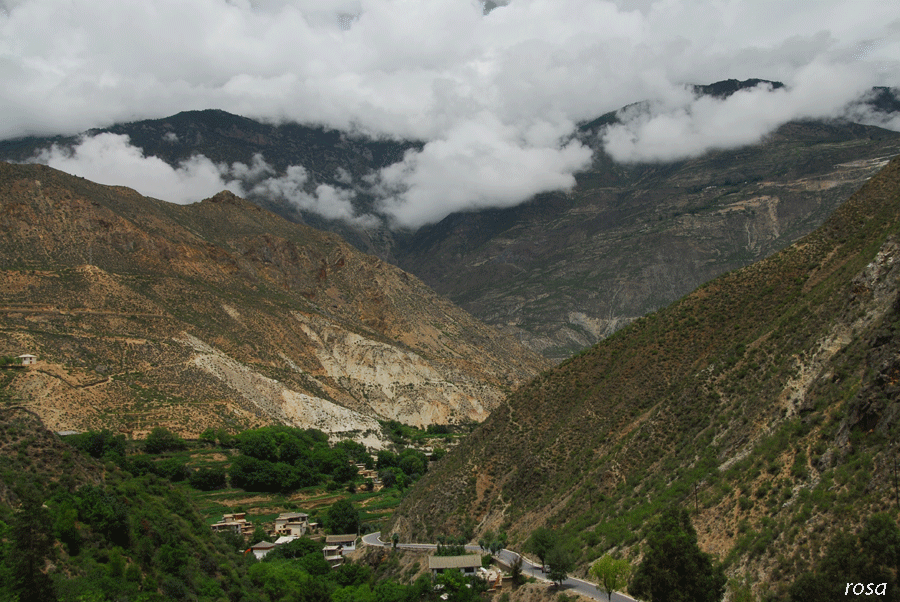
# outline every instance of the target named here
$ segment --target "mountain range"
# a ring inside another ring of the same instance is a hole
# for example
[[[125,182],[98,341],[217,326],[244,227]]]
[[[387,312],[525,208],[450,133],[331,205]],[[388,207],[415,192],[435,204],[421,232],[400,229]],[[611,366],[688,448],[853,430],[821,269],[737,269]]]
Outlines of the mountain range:
[[[602,147],[603,128],[618,121],[618,111],[582,123],[572,135],[594,151],[592,165],[576,176],[576,186],[568,193],[545,193],[512,208],[453,213],[439,222],[413,230],[327,219],[284,200],[260,194],[247,198],[289,219],[334,232],[361,250],[398,265],[481,320],[500,329],[551,360],[559,361],[612,333],[634,319],[673,302],[709,279],[766,257],[813,230],[846,198],[900,149],[900,133],[844,120],[792,122],[784,125],[756,145],[710,152],[697,158],[661,163],[615,163]],[[280,175],[291,165],[302,165],[309,175],[307,188],[323,185],[339,188],[351,180],[357,188],[352,202],[359,213],[378,213],[376,192],[360,184],[382,168],[401,160],[406,151],[421,149],[422,141],[382,140],[301,124],[265,124],[216,110],[186,112],[162,119],[120,124],[86,133],[124,134],[148,156],[156,156],[174,166],[196,154],[223,164],[251,164],[258,154]],[[66,148],[78,143],[78,137],[9,139],[0,143],[0,159],[23,161],[53,144]],[[755,79],[742,81],[730,80],[693,88],[696,94],[720,98],[763,83],[776,90],[783,84]],[[890,115],[900,110],[896,90],[878,89],[867,101],[871,108]]]
[[[146,198],[129,189],[99,185],[44,166],[0,164],[0,356],[37,355],[40,363],[24,371],[3,371],[4,384],[16,402],[37,413],[49,428],[68,430],[110,428],[139,436],[160,424],[193,436],[208,428],[240,429],[276,422],[361,438],[377,446],[382,437],[380,421],[395,420],[415,426],[482,421],[512,390],[548,365],[545,359],[468,315],[403,270],[360,252],[337,237],[287,220],[227,192],[188,206]]]
[[[792,577],[807,570],[835,532],[856,527],[868,514],[890,510],[900,411],[900,296],[900,157],[900,133],[845,121],[789,122],[757,145],[662,164],[617,164],[603,152],[599,137],[617,112],[583,124],[573,135],[594,149],[594,159],[570,193],[542,194],[514,208],[458,213],[412,232],[328,220],[261,196],[249,202],[225,191],[194,205],[173,205],[118,187],[103,186],[39,165],[0,164],[0,356],[36,353],[41,362],[28,370],[3,370],[1,387],[55,430],[110,427],[139,437],[160,423],[189,436],[210,427],[240,429],[278,421],[382,444],[380,420],[415,424],[485,422],[410,490],[388,528],[406,540],[503,530],[519,546],[537,526],[548,525],[577,544],[582,567],[609,550],[636,559],[650,520],[668,505],[690,507],[701,545],[765,598],[783,596]],[[343,169],[355,181],[422,145],[415,141],[376,141],[319,128],[262,124],[216,110],[109,128],[172,164],[198,153],[220,162],[250,162],[258,152],[277,170],[302,163],[316,184],[341,182]],[[0,155],[22,161],[49,144],[72,145],[76,138],[6,140]],[[755,83],[751,80],[700,87],[697,92],[721,97]],[[370,210],[375,197],[361,194],[353,201]],[[876,102],[892,111],[891,99],[879,94]]]
[[[900,430],[900,157],[893,159],[849,198],[815,231],[768,258],[717,277],[675,303],[639,319],[603,341],[542,374],[510,396],[466,441],[425,476],[404,500],[389,528],[404,540],[430,541],[442,534],[504,532],[519,546],[537,526],[549,526],[574,544],[582,571],[608,550],[637,560],[648,526],[663,508],[675,505],[689,509],[702,548],[724,562],[732,578],[751,584],[759,599],[783,599],[790,582],[810,569],[834,534],[851,532],[874,512],[896,512],[897,441]]]

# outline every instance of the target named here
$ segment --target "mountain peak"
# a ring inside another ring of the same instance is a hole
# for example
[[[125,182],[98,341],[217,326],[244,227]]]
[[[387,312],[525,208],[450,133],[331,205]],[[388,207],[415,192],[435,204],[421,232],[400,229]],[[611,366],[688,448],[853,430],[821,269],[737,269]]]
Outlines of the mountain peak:
[[[260,207],[248,201],[228,190],[224,190],[211,197],[203,200],[202,203],[223,204],[238,206],[253,210],[259,211]]]
[[[768,84],[773,90],[784,88],[783,82],[754,78],[743,80],[743,81],[732,79],[725,80],[706,85],[692,85],[691,87],[696,94],[711,96],[716,98],[723,99],[728,97],[741,90],[754,88],[761,84]]]

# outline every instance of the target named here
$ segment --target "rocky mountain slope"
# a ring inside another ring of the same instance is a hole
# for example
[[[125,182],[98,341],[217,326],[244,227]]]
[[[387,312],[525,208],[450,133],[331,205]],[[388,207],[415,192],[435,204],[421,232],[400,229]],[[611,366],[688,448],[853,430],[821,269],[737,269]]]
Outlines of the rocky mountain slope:
[[[513,394],[477,431],[424,478],[405,499],[390,528],[411,539],[430,540],[442,532],[505,530],[520,544],[535,527],[547,524],[577,542],[582,569],[610,548],[636,556],[650,518],[672,503],[689,508],[703,548],[725,561],[730,575],[749,579],[757,593],[779,598],[792,580],[809,568],[832,533],[856,528],[870,514],[894,509],[900,410],[900,160],[894,159],[850,198],[817,230],[767,259],[716,278],[674,304],[638,320],[587,351],[546,372]]]
[[[761,145],[735,150],[715,151],[698,158],[663,164],[616,165],[599,147],[600,124],[587,124],[580,136],[595,148],[593,167],[575,176],[578,184],[570,194],[545,194],[515,208],[452,215],[436,225],[423,227],[398,249],[398,265],[414,272],[436,290],[485,321],[507,331],[548,357],[560,360],[606,336],[636,318],[671,303],[715,276],[760,260],[812,231],[846,198],[900,150],[900,133],[855,124],[806,122],[786,124]]]
[[[307,190],[311,192],[322,183],[339,189],[346,188],[348,179],[359,184],[375,171],[401,160],[406,150],[423,146],[419,142],[376,139],[317,126],[288,123],[277,125],[263,123],[219,110],[186,111],[165,118],[118,124],[85,132],[86,137],[105,133],[127,136],[131,145],[141,149],[145,156],[158,157],[174,167],[200,154],[219,165],[230,166],[238,162],[253,167],[255,156],[259,156],[279,177],[291,166],[302,166],[308,175]],[[335,232],[361,250],[386,258],[390,257],[395,243],[393,234],[385,227],[362,227],[339,220],[328,219],[311,211],[304,210],[284,199],[257,194],[249,197],[253,202],[292,221]],[[29,137],[0,141],[0,159],[18,162],[30,160],[41,151],[54,146],[71,149],[83,136],[57,136],[53,137]],[[373,197],[363,189],[352,202],[361,213],[371,211]],[[243,177],[233,174],[251,190],[259,177],[251,175]]]
[[[41,363],[22,371],[4,371],[13,400],[38,414],[52,430],[112,427],[138,435],[161,423],[188,435],[212,426],[242,427],[277,422],[379,439],[379,419],[394,419],[413,425],[483,420],[507,393],[547,364],[543,359],[463,312],[409,274],[356,250],[335,236],[292,223],[227,192],[187,207],[146,198],[129,189],[101,186],[42,166],[1,164],[0,172],[0,356],[36,353]]]
[[[606,336],[636,318],[676,300],[713,277],[764,258],[813,230],[845,199],[900,149],[900,133],[843,121],[787,123],[759,145],[712,152],[699,158],[662,164],[617,164],[602,150],[602,128],[618,119],[615,111],[581,125],[573,135],[594,150],[593,165],[576,176],[577,184],[570,194],[543,194],[517,207],[455,214],[414,232],[328,220],[282,200],[258,196],[250,200],[289,219],[333,231],[358,248],[400,266],[483,321],[504,330],[544,356],[559,361]],[[147,155],[158,156],[173,165],[199,153],[218,163],[251,162],[257,152],[281,175],[289,165],[302,165],[309,174],[309,190],[322,183],[340,189],[352,179],[357,210],[377,213],[373,191],[365,188],[366,177],[401,159],[405,151],[421,147],[421,142],[380,140],[296,124],[269,125],[216,110],[183,112],[168,118],[121,124],[88,133],[124,134]],[[32,138],[0,141],[0,158],[24,160],[51,144],[73,145],[77,138]],[[696,93],[722,98],[762,82],[729,80],[695,88]],[[896,92],[882,88],[868,100],[870,107],[887,114],[900,110]]]

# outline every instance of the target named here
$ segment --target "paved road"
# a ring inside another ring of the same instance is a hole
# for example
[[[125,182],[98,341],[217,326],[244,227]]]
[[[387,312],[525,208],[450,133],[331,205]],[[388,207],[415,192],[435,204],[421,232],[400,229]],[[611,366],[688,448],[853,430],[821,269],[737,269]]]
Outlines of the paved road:
[[[572,577],[562,582],[562,591],[576,593],[595,600],[608,601],[607,594],[597,588],[596,584]],[[523,573],[530,577],[532,576],[539,580],[550,582],[543,574],[540,565],[534,564],[523,556]],[[373,532],[362,537],[364,543],[371,546],[380,547],[390,546],[390,542],[382,542],[380,538],[380,532]],[[425,550],[436,549],[436,544],[398,543],[398,549]],[[505,564],[511,565],[518,554],[510,550],[503,549],[495,557]],[[612,596],[612,602],[636,602],[633,598],[615,591]],[[481,552],[481,547],[474,545],[466,545],[465,550],[475,552]]]

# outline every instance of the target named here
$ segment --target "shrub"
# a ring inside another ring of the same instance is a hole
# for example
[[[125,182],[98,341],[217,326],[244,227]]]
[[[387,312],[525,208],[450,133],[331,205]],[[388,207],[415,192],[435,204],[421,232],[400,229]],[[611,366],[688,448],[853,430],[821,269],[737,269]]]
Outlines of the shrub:
[[[218,467],[211,467],[209,468],[202,468],[191,473],[189,477],[189,482],[192,487],[204,491],[208,491],[225,488],[226,484],[226,472],[224,468]]]
[[[186,449],[187,445],[185,441],[176,434],[164,427],[156,427],[151,432],[145,441],[145,449],[148,453],[155,454],[161,453],[167,451],[174,451]]]

